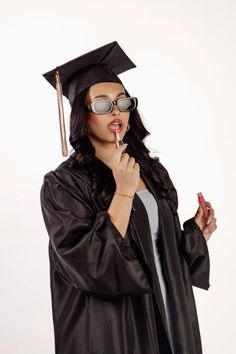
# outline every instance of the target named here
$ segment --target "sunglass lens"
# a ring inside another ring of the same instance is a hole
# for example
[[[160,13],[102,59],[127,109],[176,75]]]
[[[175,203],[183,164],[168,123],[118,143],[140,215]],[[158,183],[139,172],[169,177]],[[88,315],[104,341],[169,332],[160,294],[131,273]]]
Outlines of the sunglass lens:
[[[136,102],[135,98],[129,97],[127,98],[121,99],[117,102],[118,108],[122,111],[130,111],[134,109],[135,107],[136,109]]]
[[[98,102],[94,102],[93,107],[95,113],[99,114],[103,114],[108,113],[111,109],[111,107],[112,105],[110,101],[96,101]]]

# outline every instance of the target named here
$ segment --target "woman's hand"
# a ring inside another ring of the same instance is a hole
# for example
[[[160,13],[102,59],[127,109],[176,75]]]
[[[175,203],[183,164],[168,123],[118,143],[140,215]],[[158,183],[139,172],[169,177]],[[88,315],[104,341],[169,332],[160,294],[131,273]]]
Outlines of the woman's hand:
[[[208,241],[212,234],[215,229],[216,231],[217,226],[216,223],[217,219],[214,216],[214,210],[211,205],[211,203],[206,201],[206,205],[208,210],[209,210],[209,215],[206,221],[203,217],[203,211],[201,207],[199,206],[198,210],[195,215],[194,218],[196,222],[202,231],[206,241]]]
[[[112,170],[113,174],[116,184],[116,191],[122,193],[123,193],[133,196],[139,184],[140,176],[140,167],[133,157],[130,157],[129,154],[124,152],[125,148],[126,148],[127,144],[119,146],[115,151],[113,158],[113,163]]]

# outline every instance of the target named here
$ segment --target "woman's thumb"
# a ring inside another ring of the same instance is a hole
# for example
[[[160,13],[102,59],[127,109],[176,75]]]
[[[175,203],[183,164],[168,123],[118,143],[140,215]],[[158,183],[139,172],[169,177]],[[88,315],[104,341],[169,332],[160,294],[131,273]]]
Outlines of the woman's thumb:
[[[203,210],[200,205],[195,216],[197,218],[200,220],[202,219],[203,215]]]

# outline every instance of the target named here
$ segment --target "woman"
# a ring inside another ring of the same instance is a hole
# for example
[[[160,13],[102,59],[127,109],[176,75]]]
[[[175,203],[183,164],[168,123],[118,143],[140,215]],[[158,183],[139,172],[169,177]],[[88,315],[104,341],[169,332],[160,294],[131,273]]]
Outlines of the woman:
[[[129,61],[117,42],[112,42],[44,75],[55,86],[50,77],[61,71],[63,94],[68,97],[72,107],[70,125],[70,142],[74,149],[73,154],[53,171],[46,174],[41,191],[41,202],[44,219],[50,239],[49,244],[50,272],[56,354],[202,354],[202,348],[192,285],[205,289],[209,289],[209,256],[206,242],[216,228],[216,221],[211,203],[207,202],[209,216],[206,221],[203,217],[203,210],[199,207],[194,217],[186,221],[181,229],[177,211],[178,203],[177,194],[167,171],[157,158],[151,158],[143,140],[149,134],[143,125],[137,109],[137,98],[131,98],[116,73],[127,70],[127,66],[118,69],[115,62],[123,63]],[[117,145],[117,132],[125,144]]]

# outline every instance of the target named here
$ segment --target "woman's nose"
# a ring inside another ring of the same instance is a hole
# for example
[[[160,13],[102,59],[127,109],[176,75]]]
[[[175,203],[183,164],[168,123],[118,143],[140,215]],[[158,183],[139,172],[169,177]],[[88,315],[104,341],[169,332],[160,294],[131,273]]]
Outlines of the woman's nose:
[[[112,115],[117,114],[121,113],[120,112],[116,104],[116,103],[113,104]]]

